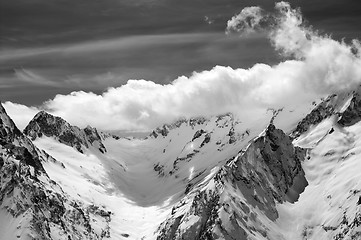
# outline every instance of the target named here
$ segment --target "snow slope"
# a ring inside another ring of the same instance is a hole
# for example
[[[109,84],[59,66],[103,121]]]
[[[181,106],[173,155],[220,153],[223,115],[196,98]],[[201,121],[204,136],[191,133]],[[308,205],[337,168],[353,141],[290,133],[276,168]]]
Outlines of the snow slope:
[[[24,131],[33,141],[21,134],[2,108],[0,138],[1,170],[0,225],[1,239],[65,239],[69,237],[77,239],[268,239],[359,239],[360,235],[360,170],[361,130],[361,105],[360,88],[352,92],[336,95],[294,108],[271,109],[237,120],[231,113],[207,119],[203,118],[184,119],[159,127],[144,138],[122,137],[100,132],[90,127],[83,129],[71,125],[62,119],[43,112],[39,113]],[[44,223],[38,228],[39,221]]]
[[[44,150],[58,161],[44,163],[43,165],[50,178],[59,184],[71,196],[87,205],[99,205],[112,212],[110,226],[110,239],[117,239],[125,238],[136,239],[151,237],[160,223],[171,210],[172,205],[185,195],[192,187],[196,183],[203,180],[216,166],[224,164],[231,156],[237,154],[254,136],[251,132],[258,133],[266,126],[268,119],[252,128],[245,129],[233,120],[233,115],[223,115],[210,120],[202,119],[178,122],[174,126],[168,125],[163,127],[168,133],[163,135],[153,134],[145,139],[133,139],[108,136],[104,138],[102,142],[107,150],[104,154],[95,147],[89,147],[81,153],[72,147],[60,142],[56,138],[43,136],[37,138],[33,142],[40,149]]]
[[[277,222],[286,239],[361,239],[361,163],[360,159],[361,153],[361,124],[360,122],[352,126],[343,128],[334,125],[334,119],[331,118],[326,120],[310,132],[295,141],[295,144],[302,147],[313,147],[309,152],[309,157],[303,164],[303,168],[306,174],[309,185],[301,195],[298,201],[294,204],[287,203],[278,206],[278,211],[280,216]]]

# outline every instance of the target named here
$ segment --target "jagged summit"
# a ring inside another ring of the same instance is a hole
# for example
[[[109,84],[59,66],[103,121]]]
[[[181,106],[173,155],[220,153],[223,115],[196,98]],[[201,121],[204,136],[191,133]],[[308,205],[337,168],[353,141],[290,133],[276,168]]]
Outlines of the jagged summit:
[[[48,173],[44,170],[43,164],[49,164],[48,159],[50,159],[53,163],[57,161],[51,158],[48,154],[36,148],[30,140],[20,132],[6,112],[0,103],[0,223],[0,239],[8,240],[15,239],[45,239],[49,240],[54,239],[101,239],[109,234],[108,225],[110,221],[110,213],[104,210],[101,206],[91,205],[87,204],[86,206],[63,191],[61,186],[49,177]],[[37,117],[46,116],[45,112],[38,114]],[[97,226],[90,225],[97,220]]]
[[[20,239],[28,239],[14,229],[30,229],[28,234],[40,239],[189,239],[249,239],[253,240],[330,239],[357,239],[361,234],[359,230],[361,207],[360,163],[361,147],[361,96],[359,90],[330,96],[298,109],[284,108],[265,112],[259,119],[238,121],[232,114],[202,118],[183,119],[157,128],[148,138],[119,138],[104,134],[89,126],[83,129],[73,126],[61,118],[42,111],[37,114],[24,131],[28,138],[18,130],[3,108],[0,108],[1,115],[0,136],[0,192],[0,216],[5,225],[0,225],[0,233],[5,236],[15,231]]]
[[[346,110],[342,113],[338,122],[341,126],[350,126],[360,121],[361,119],[361,84],[356,91],[352,92],[352,97],[350,101],[349,105]]]
[[[85,148],[89,148],[90,145],[93,145],[99,149],[103,154],[106,150],[102,142],[101,137],[96,129],[89,126],[84,129],[80,129],[79,127],[70,125],[69,123],[62,118],[57,116],[54,116],[44,111],[40,111],[38,114],[37,113],[24,130],[24,134],[28,136],[33,140],[44,135],[48,137],[52,137],[56,139],[60,142],[65,144],[76,148],[79,152],[83,153]]]
[[[30,140],[24,136],[14,123],[12,119],[9,117],[1,103],[0,104],[0,145],[10,154],[14,157],[27,165],[33,166],[35,170],[43,172],[44,170],[38,155],[37,150]]]
[[[311,127],[316,125],[329,118],[334,116],[337,123],[342,127],[346,126],[350,126],[356,123],[361,120],[361,85],[354,90],[349,92],[345,92],[337,94],[332,94],[322,101],[310,112],[300,121],[298,123],[295,129],[290,134],[292,138],[296,138],[308,131]]]
[[[279,217],[276,208],[276,204],[286,201],[295,201],[307,184],[301,164],[305,156],[305,150],[292,145],[291,138],[271,124],[267,128],[264,135],[254,140],[245,151],[241,151],[229,164],[221,168],[211,181],[204,188],[196,188],[177,205],[173,208],[172,212],[158,230],[158,240],[173,239],[246,239],[250,236],[256,236],[264,231],[270,221],[274,221]],[[288,196],[290,191],[295,183],[302,186],[299,192],[292,197]],[[267,219],[260,215],[267,215]]]
[[[7,115],[6,111],[0,101],[0,140],[4,142],[13,142],[15,137],[21,135],[21,131],[17,128],[11,118]]]

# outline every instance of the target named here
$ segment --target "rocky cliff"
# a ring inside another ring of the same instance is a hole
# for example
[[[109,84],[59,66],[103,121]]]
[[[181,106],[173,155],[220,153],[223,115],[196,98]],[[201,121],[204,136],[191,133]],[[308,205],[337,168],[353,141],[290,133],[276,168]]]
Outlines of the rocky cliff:
[[[67,239],[101,239],[109,236],[109,224],[112,214],[98,206],[86,205],[73,199],[64,192],[58,184],[49,178],[43,167],[42,163],[47,161],[50,157],[35,147],[30,140],[25,137],[17,128],[4,109],[0,104],[0,179],[0,211],[2,218],[6,215],[6,220],[2,221],[1,234],[1,239]],[[94,226],[94,221],[97,221],[98,226]]]
[[[59,117],[54,116],[44,111],[42,111],[35,115],[35,116],[24,130],[24,134],[28,136],[33,140],[44,135],[48,137],[52,137],[56,139],[60,142],[73,147],[77,149],[77,150],[83,154],[84,148],[89,148],[90,145],[97,147],[102,153],[106,152],[106,149],[102,142],[102,138],[101,137],[96,129],[89,126],[84,129],[71,125],[63,119]]]
[[[246,150],[241,152],[225,166],[220,169],[208,183],[203,182],[192,191],[174,207],[171,214],[158,229],[158,239],[257,239],[267,239],[267,222],[276,220],[278,216],[275,206],[276,203],[281,203],[288,200],[292,202],[296,200],[307,184],[301,164],[305,156],[305,150],[293,146],[290,138],[271,124],[266,130],[263,135],[253,141]],[[256,238],[260,234],[260,238]]]

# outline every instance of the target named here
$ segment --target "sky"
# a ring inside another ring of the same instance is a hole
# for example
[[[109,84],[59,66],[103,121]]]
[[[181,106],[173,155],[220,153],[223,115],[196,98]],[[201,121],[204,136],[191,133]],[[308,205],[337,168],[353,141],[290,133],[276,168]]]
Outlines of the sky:
[[[217,65],[247,68],[261,62],[274,65],[280,58],[263,36],[241,39],[237,36],[225,36],[226,21],[247,6],[260,6],[266,9],[272,9],[275,2],[262,0],[184,0],[180,1],[170,0],[33,0],[0,0],[0,95],[2,101],[11,101],[28,105],[39,105],[59,93],[66,94],[76,90],[92,91],[99,94],[109,87],[116,87],[125,84],[128,79],[144,79],[163,84],[168,83],[182,75],[190,76],[192,72],[210,69]],[[360,38],[361,32],[361,7],[357,0],[331,1],[327,0],[303,1],[290,1],[292,7],[301,7],[305,19],[317,29],[334,37],[347,39]]]
[[[298,53],[275,38],[275,29],[257,29],[250,34],[243,34],[236,31],[226,35],[226,28],[233,28],[227,22],[247,7],[258,6],[267,14],[277,14],[274,1],[256,0],[185,0],[181,1],[169,0],[32,0],[0,0],[0,100],[13,108],[11,112],[26,112],[31,115],[41,107],[78,123],[72,115],[84,122],[106,128],[94,120],[89,120],[87,116],[101,113],[91,110],[78,111],[90,104],[89,99],[95,99],[91,103],[107,109],[105,116],[124,115],[127,121],[118,121],[126,127],[141,128],[153,127],[163,121],[170,121],[176,117],[200,114],[216,114],[220,109],[231,110],[245,100],[228,98],[226,91],[209,94],[213,90],[207,83],[226,85],[225,89],[233,90],[228,77],[234,74],[245,74],[259,69],[258,64],[264,64],[274,69],[282,63],[290,64],[289,60],[306,61],[300,60],[312,55],[304,52]],[[312,30],[312,35],[334,40],[341,46],[343,41],[351,46],[353,39],[361,39],[361,4],[356,0],[317,0],[309,1],[293,0],[289,2],[292,9],[300,8],[303,19],[302,23]],[[170,117],[164,117],[166,110],[169,106],[164,102],[173,102],[175,110],[169,113]],[[195,110],[187,103],[200,100]],[[242,93],[246,87],[243,85],[235,87]],[[210,104],[212,95],[215,100],[213,108]],[[287,31],[280,24],[275,27]],[[217,74],[219,79],[212,80]],[[331,63],[325,67],[334,67]],[[207,89],[204,94],[200,89]],[[284,50],[291,51],[288,55]]]

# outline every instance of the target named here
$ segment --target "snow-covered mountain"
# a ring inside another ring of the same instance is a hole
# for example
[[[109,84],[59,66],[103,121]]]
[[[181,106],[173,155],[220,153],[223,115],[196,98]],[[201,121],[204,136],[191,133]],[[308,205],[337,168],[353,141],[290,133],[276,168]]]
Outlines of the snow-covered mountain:
[[[75,199],[63,190],[62,186],[50,178],[43,165],[50,164],[58,166],[60,170],[66,167],[43,150],[38,149],[25,135],[23,135],[8,116],[2,106],[0,106],[0,130],[1,134],[0,139],[1,143],[0,156],[0,184],[1,188],[0,201],[1,206],[0,211],[0,239],[7,239],[99,239],[109,236],[109,223],[111,213],[101,206],[95,205],[84,205],[84,202]]]
[[[295,109],[271,109],[248,122],[240,120],[230,113],[210,118],[183,119],[157,128],[144,138],[126,138],[102,132],[90,127],[83,129],[73,126],[61,118],[42,111],[37,114],[22,133],[18,129],[2,107],[0,109],[0,185],[0,239],[221,239],[361,239],[361,161],[361,87],[352,92],[341,93]]]

